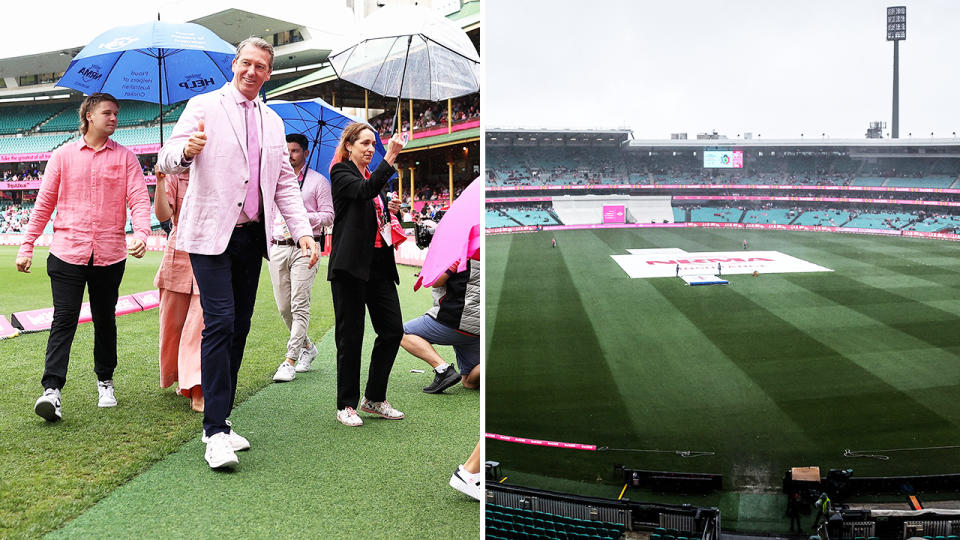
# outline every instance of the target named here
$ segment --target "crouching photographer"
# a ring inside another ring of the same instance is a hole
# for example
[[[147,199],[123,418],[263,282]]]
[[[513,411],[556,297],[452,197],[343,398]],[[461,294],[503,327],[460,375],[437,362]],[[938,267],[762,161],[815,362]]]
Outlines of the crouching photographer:
[[[450,266],[432,285],[433,305],[424,315],[404,324],[404,336],[400,344],[406,351],[430,364],[436,374],[432,384],[422,390],[427,393],[440,393],[461,381],[465,388],[478,389],[480,385],[480,261],[469,258],[466,270],[458,272],[460,260]],[[446,363],[432,345],[453,345],[460,371]]]

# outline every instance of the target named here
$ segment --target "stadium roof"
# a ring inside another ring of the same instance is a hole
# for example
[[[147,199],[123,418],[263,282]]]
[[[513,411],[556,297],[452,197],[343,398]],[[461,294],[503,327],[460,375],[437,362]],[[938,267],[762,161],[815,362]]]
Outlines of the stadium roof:
[[[559,130],[535,129],[511,129],[487,128],[485,136],[486,146],[540,146],[559,146],[564,145],[587,146],[612,146],[610,145],[621,146],[632,138],[632,132],[627,129]]]
[[[840,148],[854,152],[861,150],[868,151],[871,156],[883,157],[882,153],[900,158],[905,155],[931,155],[956,157],[960,151],[960,138],[953,137],[947,138],[853,139],[809,138],[779,139],[632,139],[630,130],[623,129],[613,130],[604,129],[586,130],[513,129],[491,128],[486,131],[485,139],[488,146],[519,146],[526,147],[549,146],[606,146],[616,140],[628,151],[686,151],[702,149],[776,149],[781,148],[835,151]]]
[[[451,133],[411,140],[402,152],[409,152],[415,150],[428,149],[452,145],[472,142],[480,140],[481,128],[477,127],[460,131],[456,131]]]
[[[703,139],[631,140],[625,147],[631,150],[641,150],[670,148],[681,149],[691,149],[708,147],[720,149],[725,148],[761,148],[780,147],[803,148],[834,148],[838,147],[855,148],[885,148],[892,149],[955,146],[960,148],[960,139],[954,138],[860,139],[800,138],[793,139]]]
[[[338,80],[337,76],[333,69],[328,65],[319,70],[292,81],[267,93],[267,99],[274,99],[282,96],[286,99],[296,99],[302,96],[288,96],[288,94],[295,93],[311,87]],[[480,29],[480,0],[466,0],[459,10],[446,16],[448,18],[458,23],[466,33]],[[342,94],[348,91],[359,92],[354,98],[362,94],[362,89],[348,83],[340,89]]]
[[[262,13],[278,10],[267,7],[254,12],[233,8],[223,10],[188,21],[203,25],[230,43],[236,44],[252,34],[266,36],[296,30],[304,40],[275,47],[275,72],[319,64],[324,61],[332,50],[340,46],[347,31],[339,30],[334,31],[322,30],[306,26],[304,22],[280,16],[270,16]],[[63,72],[71,60],[87,43],[79,43],[74,46],[37,53],[0,59],[0,74],[7,87],[0,89],[0,100],[7,98],[33,98],[74,92],[67,89],[54,87],[54,82],[43,84],[17,86],[17,79],[22,76]],[[347,21],[351,16],[348,12],[335,14],[332,18],[341,21]],[[342,25],[352,30],[353,24],[351,19]],[[283,13],[296,14],[298,10],[283,10]]]

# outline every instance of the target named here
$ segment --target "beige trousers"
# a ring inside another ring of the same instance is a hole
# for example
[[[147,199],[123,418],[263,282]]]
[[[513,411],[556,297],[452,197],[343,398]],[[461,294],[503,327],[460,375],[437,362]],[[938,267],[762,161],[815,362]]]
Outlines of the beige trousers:
[[[275,299],[281,316],[290,332],[287,348],[286,358],[297,360],[301,347],[309,347],[311,343],[307,335],[310,317],[310,305],[312,288],[319,264],[314,265],[312,269],[308,268],[309,258],[303,256],[298,246],[278,245],[271,245],[270,258],[268,265],[273,287]]]

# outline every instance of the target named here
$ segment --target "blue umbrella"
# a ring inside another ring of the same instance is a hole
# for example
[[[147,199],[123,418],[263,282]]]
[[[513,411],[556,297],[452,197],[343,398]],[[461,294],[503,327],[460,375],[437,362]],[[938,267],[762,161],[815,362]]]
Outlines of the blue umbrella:
[[[103,33],[81,50],[71,62],[57,86],[69,88],[88,94],[105,91],[117,98],[155,103],[162,105],[176,103],[220,87],[233,78],[231,66],[235,53],[234,47],[203,26],[191,23],[177,24],[155,21],[145,24],[117,27]],[[161,114],[161,140],[162,144],[162,118]]]
[[[274,101],[267,104],[283,119],[286,134],[297,133],[302,134],[311,142],[307,162],[308,166],[328,177],[331,162],[342,132],[349,124],[357,122],[367,123],[336,110],[322,99],[316,98],[311,100],[295,101]],[[376,138],[375,151],[370,166],[371,170],[375,169],[386,152],[375,129],[374,131]]]

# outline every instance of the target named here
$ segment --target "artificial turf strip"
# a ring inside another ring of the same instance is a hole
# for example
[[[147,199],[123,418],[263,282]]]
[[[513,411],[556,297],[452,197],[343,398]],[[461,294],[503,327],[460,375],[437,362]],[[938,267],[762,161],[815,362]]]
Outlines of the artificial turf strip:
[[[201,489],[209,479],[196,471],[208,472],[197,441],[202,417],[188,409],[189,400],[174,394],[173,388],[159,389],[157,359],[157,309],[118,318],[119,364],[115,377],[119,406],[110,410],[96,408],[95,378],[92,372],[92,324],[79,325],[74,343],[67,386],[63,389],[64,421],[49,425],[33,413],[33,404],[39,393],[47,333],[28,334],[0,342],[0,362],[5,372],[0,400],[0,537],[33,538],[59,527],[184,444],[198,446],[187,456],[192,468],[183,470],[171,483]],[[419,435],[428,421],[430,446],[410,447],[399,436],[375,441],[377,447],[387,439],[386,453],[392,451],[393,461],[381,474],[407,476],[407,470],[427,470],[444,481],[435,486],[436,496],[451,495],[451,504],[463,503],[445,483],[453,468],[467,458],[479,434],[479,394],[456,386],[448,396],[428,396],[419,389],[430,382],[429,366],[401,351],[391,381],[389,399],[410,417],[394,428],[376,424],[358,429],[379,433],[407,427],[401,434]],[[268,273],[264,268],[238,387],[238,406],[268,384],[285,350],[287,331],[276,310]],[[0,308],[5,313],[50,305],[49,281],[45,274],[46,250],[39,248],[31,275],[18,274],[12,264],[0,268]],[[368,537],[384,530],[369,487],[344,478],[333,494],[298,489],[302,499],[280,501],[293,507],[311,497],[353,501],[354,522],[343,516],[340,521],[370,526]],[[333,326],[329,287],[324,279],[326,261],[322,260],[312,299],[311,337],[319,339]],[[143,260],[129,259],[120,291],[121,295],[150,289],[161,254],[149,252]],[[421,315],[430,304],[429,292],[412,293],[412,269],[401,267],[400,297],[405,319]],[[179,527],[190,514],[165,515],[168,500],[153,498],[149,511],[167,525],[153,536],[189,536],[196,530]],[[324,448],[302,449],[292,447],[277,453],[263,451],[241,453],[241,471],[254,469],[261,460],[277,465],[286,454],[320,455]],[[314,363],[323,370],[292,382],[289,391],[312,377],[330,393],[335,385],[332,370],[320,358]],[[248,505],[267,506],[260,499],[236,499],[236,509],[249,511],[234,520],[255,528]],[[192,499],[194,518],[202,517],[205,499],[224,496],[220,490],[211,489]],[[305,486],[293,469],[278,470],[271,482]],[[396,507],[414,515],[423,508],[419,501],[431,495],[425,490],[414,503],[396,501]],[[479,509],[475,523],[469,521],[473,507],[466,504],[460,524],[479,534]],[[322,409],[324,421],[333,421],[333,394],[308,413]],[[150,536],[129,525],[117,536]],[[1,258],[12,262],[17,248],[0,247]],[[409,374],[409,368],[427,369],[423,375]],[[258,526],[270,526],[278,518],[272,517]],[[320,472],[337,477],[326,465]],[[441,354],[452,358],[452,350],[440,349]],[[250,427],[260,420],[243,418]],[[346,453],[345,462],[354,458],[355,451]],[[84,535],[103,536],[94,529]]]
[[[726,492],[710,502],[722,505],[725,526],[757,531],[782,517],[758,515],[747,499],[754,494],[776,494],[787,467],[801,465],[854,469],[857,476],[956,472],[960,449],[895,453],[890,461],[843,458],[842,451],[960,445],[960,411],[947,397],[960,391],[960,276],[956,264],[960,246],[949,242],[834,234],[707,230],[653,230],[618,229],[487,237],[486,241],[487,349],[487,432],[639,450],[695,450],[716,452],[713,456],[686,458],[670,452],[579,452],[487,441],[487,457],[501,462],[504,474],[550,490],[555,479],[579,481],[591,495],[617,496],[623,479],[613,477],[613,464],[657,470],[723,473]],[[753,250],[777,250],[836,270],[828,273],[729,276],[730,287],[690,287],[673,278],[630,280],[609,256],[633,248],[676,247],[690,251],[736,251],[745,237]],[[551,236],[557,235],[558,249],[550,248]]]
[[[365,424],[357,429],[343,426],[335,420],[335,349],[332,330],[318,345],[320,352],[311,373],[299,374],[294,381],[264,388],[235,410],[231,417],[237,430],[251,441],[252,450],[239,453],[240,465],[234,472],[210,471],[202,457],[204,448],[197,437],[49,537],[56,538],[123,536],[134,530],[137,536],[231,537],[404,538],[476,538],[480,536],[480,505],[446,485],[452,472],[469,454],[479,435],[479,393],[456,386],[444,395],[428,395],[421,392],[428,374],[410,374],[410,368],[423,368],[422,362],[407,355],[396,363],[387,397],[407,415],[400,421],[383,420],[360,412]],[[365,352],[372,346],[373,332],[367,332]]]

